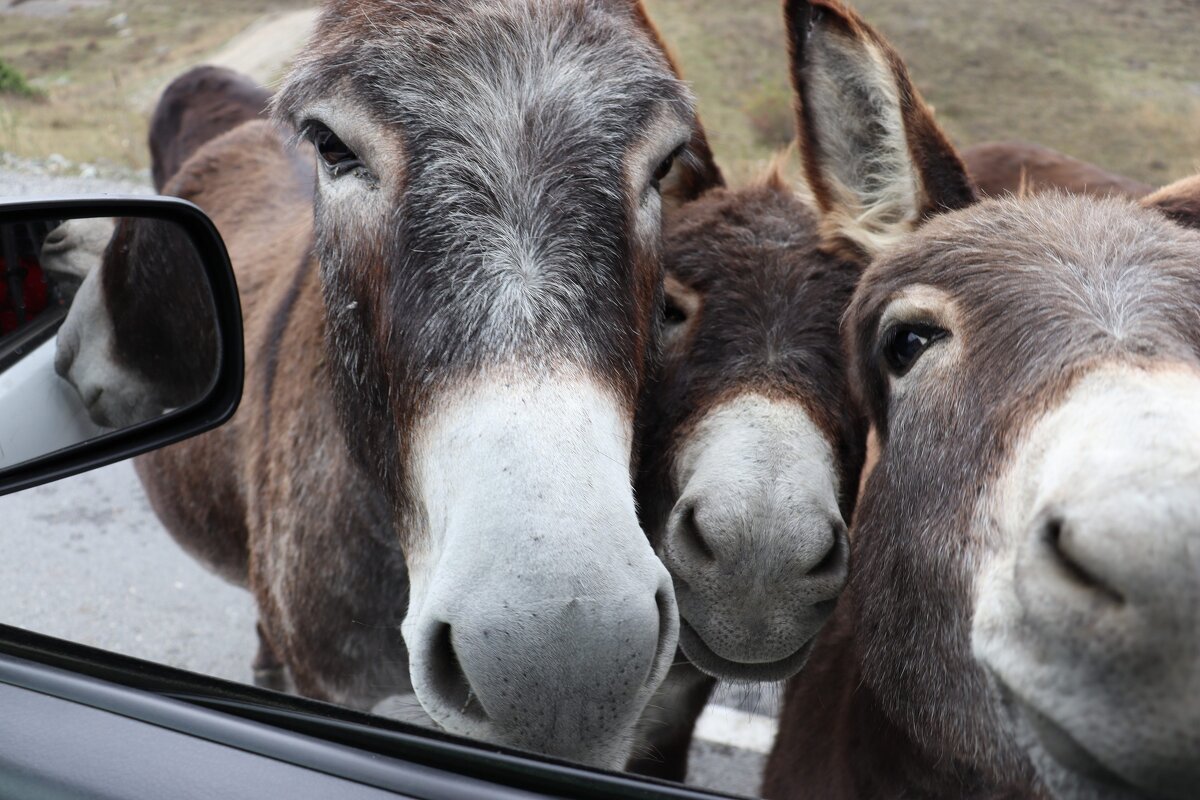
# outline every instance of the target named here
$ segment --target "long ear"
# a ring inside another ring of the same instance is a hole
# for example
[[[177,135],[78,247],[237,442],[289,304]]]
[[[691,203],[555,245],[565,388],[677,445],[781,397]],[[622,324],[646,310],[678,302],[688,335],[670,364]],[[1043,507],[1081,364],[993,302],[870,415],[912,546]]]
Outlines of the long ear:
[[[696,198],[709,189],[726,185],[723,176],[716,163],[702,123],[697,116],[692,138],[672,169],[662,182],[661,193],[666,208],[677,206]],[[636,24],[641,27],[662,53],[676,76],[682,77],[677,58],[664,40],[657,27],[650,18],[641,0],[627,0]]]
[[[1200,229],[1200,174],[1171,184],[1142,199],[1142,205],[1158,210],[1174,221],[1187,227]]]
[[[976,200],[976,193],[962,162],[913,84],[901,59],[885,40],[850,9],[833,0],[783,0],[796,98],[797,128],[808,182],[823,215],[822,229],[829,245],[847,245],[870,258],[935,213],[967,206]]]

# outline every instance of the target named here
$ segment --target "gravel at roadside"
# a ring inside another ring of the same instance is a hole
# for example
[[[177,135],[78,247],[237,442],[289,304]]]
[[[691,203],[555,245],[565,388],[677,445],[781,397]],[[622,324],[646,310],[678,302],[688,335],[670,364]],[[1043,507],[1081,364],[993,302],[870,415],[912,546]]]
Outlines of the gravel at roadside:
[[[0,198],[41,197],[61,195],[112,195],[149,194],[153,192],[148,171],[137,172],[98,165],[79,165],[61,158],[21,159],[0,152]]]

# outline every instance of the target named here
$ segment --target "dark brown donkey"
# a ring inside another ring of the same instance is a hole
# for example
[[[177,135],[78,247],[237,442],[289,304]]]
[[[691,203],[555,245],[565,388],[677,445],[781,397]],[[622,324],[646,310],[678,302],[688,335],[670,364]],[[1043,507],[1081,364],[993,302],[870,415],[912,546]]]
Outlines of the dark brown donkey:
[[[739,190],[716,189],[672,213],[665,231],[667,317],[662,361],[641,411],[642,455],[637,491],[644,526],[673,576],[680,613],[682,650],[690,661],[674,667],[664,691],[678,693],[646,722],[650,754],[634,766],[641,771],[682,779],[692,725],[717,677],[738,680],[780,681],[800,670],[846,579],[849,549],[846,535],[862,461],[866,424],[850,399],[838,328],[862,265],[821,249],[814,207],[777,170],[763,180]]]
[[[169,179],[176,174],[187,159],[206,142],[248,120],[267,116],[272,94],[248,77],[226,68],[210,65],[200,65],[176,77],[163,92],[151,117],[148,138],[151,160],[151,171],[155,189],[161,192]]]
[[[1150,185],[1122,176],[1040,144],[1022,141],[981,142],[963,149],[961,155],[968,172],[980,193],[989,197],[999,197],[1005,194],[1033,194],[1045,191],[1062,190],[1077,194],[1138,199],[1154,190]]]
[[[974,203],[964,170],[891,48],[852,12],[838,4],[794,2],[788,8],[809,178],[821,204],[825,232],[876,258],[859,283],[845,323],[853,380],[881,437],[881,458],[855,511],[853,576],[806,669],[788,688],[779,737],[767,769],[764,792],[771,798],[1181,798],[1193,796],[1200,774],[1200,431],[1200,233],[1176,224],[1158,205],[1195,225],[1200,183],[1182,184],[1139,202],[1055,194]]]
[[[185,165],[169,186],[214,215],[237,269],[246,326],[247,382],[241,409],[230,425],[143,460],[138,467],[157,510],[180,543],[225,577],[252,588],[260,608],[261,668],[282,664],[301,693],[362,707],[410,689],[433,720],[450,731],[596,764],[621,767],[631,748],[633,726],[675,655],[678,622],[670,579],[637,524],[631,481],[634,407],[644,384],[661,284],[660,210],[667,199],[686,200],[717,179],[687,94],[638,4],[627,0],[391,2],[331,2],[275,102],[276,117],[312,145],[318,165],[315,202],[293,168],[294,158],[269,126],[254,121],[206,144]]]

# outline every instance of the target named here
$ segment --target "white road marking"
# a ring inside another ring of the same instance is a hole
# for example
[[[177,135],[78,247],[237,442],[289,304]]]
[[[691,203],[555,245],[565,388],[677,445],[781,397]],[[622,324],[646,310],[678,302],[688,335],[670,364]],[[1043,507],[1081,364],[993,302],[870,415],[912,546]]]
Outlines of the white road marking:
[[[773,718],[724,706],[710,704],[705,708],[696,725],[694,736],[708,742],[764,754],[769,753],[778,729],[778,722]]]

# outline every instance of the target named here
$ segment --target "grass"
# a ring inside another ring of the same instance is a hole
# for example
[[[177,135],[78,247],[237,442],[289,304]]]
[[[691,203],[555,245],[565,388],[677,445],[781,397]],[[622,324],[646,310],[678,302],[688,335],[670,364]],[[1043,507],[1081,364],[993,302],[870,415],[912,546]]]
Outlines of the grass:
[[[82,7],[52,18],[0,13],[0,59],[19,69],[42,98],[3,97],[0,101],[0,149],[22,157],[38,158],[57,153],[74,162],[98,163],[138,169],[147,167],[148,155],[145,140],[149,109],[145,94],[214,50],[261,15],[280,8],[301,7],[309,3],[262,0],[207,0],[203,3],[145,0],[123,0],[96,7]],[[127,15],[124,26],[113,19],[120,14]]]
[[[1158,185],[1200,170],[1200,73],[1194,34],[1200,27],[1200,4],[1186,0],[976,0],[854,0],[855,7],[895,45],[908,64],[917,84],[959,146],[996,139],[1021,138],[1041,142],[1134,178]],[[695,90],[716,151],[726,171],[739,178],[753,174],[768,157],[772,146],[760,132],[779,125],[764,105],[772,98],[790,97],[780,6],[775,0],[646,0],[651,12],[677,53]]]
[[[37,90],[30,86],[23,75],[13,67],[0,59],[0,95],[29,98],[38,96]]]
[[[1200,81],[1194,39],[1200,24],[1200,5],[1192,0],[978,0],[857,0],[856,7],[898,47],[945,128],[960,145],[995,139],[1022,138],[1040,142],[1156,185],[1200,169]],[[0,60],[16,69],[40,97],[0,96],[0,150],[34,158],[57,152],[76,162],[107,162],[135,168],[145,167],[146,95],[187,66],[202,59],[264,12],[310,5],[296,0],[119,0],[50,19],[0,14]],[[778,0],[644,0],[678,55],[700,101],[700,109],[722,166],[735,181],[754,175],[791,133],[790,90]],[[128,15],[125,27],[109,23],[119,12]]]

